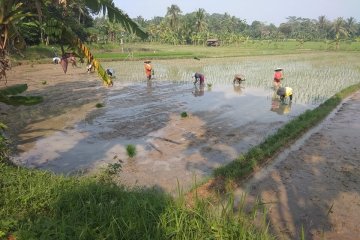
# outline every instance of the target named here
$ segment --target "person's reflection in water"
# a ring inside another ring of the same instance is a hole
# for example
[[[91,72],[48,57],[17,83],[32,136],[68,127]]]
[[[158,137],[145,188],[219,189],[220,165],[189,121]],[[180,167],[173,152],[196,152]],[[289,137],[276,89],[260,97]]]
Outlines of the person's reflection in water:
[[[152,81],[147,81],[147,89],[146,89],[148,94],[151,95],[152,95],[152,91],[153,89],[152,85]]]
[[[235,83],[233,86],[234,92],[235,92],[240,95],[242,94],[242,89],[246,88],[240,84],[236,85]]]
[[[290,113],[291,109],[292,102],[286,103],[282,102],[279,98],[273,97],[272,100],[271,107],[271,111],[275,112],[280,115],[285,115],[289,113]]]
[[[192,91],[192,94],[196,97],[200,96],[198,97],[204,96],[204,85],[200,85],[200,86],[195,85],[194,87],[194,91]]]

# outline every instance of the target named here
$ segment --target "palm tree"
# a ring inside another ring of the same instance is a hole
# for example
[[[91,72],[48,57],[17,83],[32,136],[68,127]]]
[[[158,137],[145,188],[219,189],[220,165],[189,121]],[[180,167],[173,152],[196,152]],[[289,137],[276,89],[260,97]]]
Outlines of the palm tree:
[[[82,17],[83,16],[89,15],[88,14],[87,10],[84,0],[76,0],[69,4],[69,5],[78,15],[78,22],[80,25]]]
[[[173,31],[177,31],[179,27],[179,16],[181,13],[181,12],[180,8],[176,5],[175,6],[174,4],[167,8],[167,12],[166,17],[169,19],[169,23],[170,27]]]
[[[338,50],[339,49],[340,41],[342,37],[347,37],[348,35],[348,33],[345,27],[345,22],[343,18],[342,17],[338,17],[333,23],[331,30],[335,37],[334,38],[335,44],[336,42],[336,50]]]
[[[96,68],[106,84],[112,84],[112,82],[109,78],[100,64],[94,57],[86,46],[81,41],[69,25],[66,18],[57,18],[54,16],[47,16],[46,23],[46,33],[58,38],[61,44],[67,44],[72,47],[76,48],[85,55],[89,62],[93,62],[95,67]],[[22,21],[25,17],[33,15],[29,13],[24,13],[20,10],[24,3],[30,4],[28,0],[0,0],[0,57],[5,55],[5,50],[8,46],[8,39],[17,37],[18,39],[22,37],[16,29],[16,24]],[[145,38],[149,35],[135,22],[130,17],[115,6],[112,0],[83,0],[85,5],[92,13],[97,14],[101,12],[108,17],[109,21],[115,21],[121,24],[126,30],[139,36]],[[35,0],[36,2],[37,13],[42,17],[41,7],[48,3],[46,0]],[[56,3],[63,8],[65,14],[68,7],[68,1],[64,0],[58,0]],[[6,67],[2,67],[0,71],[5,76]],[[63,46],[61,47],[63,55],[65,54]]]
[[[121,24],[125,29],[131,33],[133,33],[142,38],[147,38],[148,36],[144,29],[139,26],[138,23],[135,22],[126,14],[123,11],[116,7],[112,0],[84,0],[85,2],[86,7],[90,9],[92,13],[97,14],[102,12],[102,13],[107,15],[110,21],[115,21]]]
[[[325,38],[326,36],[327,29],[328,23],[328,19],[327,21],[326,16],[322,15],[323,16],[319,16],[318,19],[317,23],[318,29],[320,36],[320,37]]]
[[[347,18],[345,23],[345,27],[351,38],[354,34],[355,36],[356,30],[356,21],[354,17],[349,17],[351,18]]]
[[[206,13],[204,9],[201,8],[200,7],[196,13],[196,22],[195,24],[197,33],[201,32],[206,30],[206,26],[207,26],[205,19]]]

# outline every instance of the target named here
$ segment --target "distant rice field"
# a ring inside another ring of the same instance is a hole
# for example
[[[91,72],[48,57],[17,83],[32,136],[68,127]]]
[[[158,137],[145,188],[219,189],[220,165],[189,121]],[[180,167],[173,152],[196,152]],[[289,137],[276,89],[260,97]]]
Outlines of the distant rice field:
[[[280,67],[284,69],[284,79],[281,85],[292,87],[296,96],[296,102],[306,104],[319,104],[327,99],[335,93],[348,86],[360,82],[360,55],[353,53],[332,53],[317,53],[293,55],[275,56],[244,57],[224,58],[211,58],[198,60],[192,59],[155,60],[151,63],[155,69],[155,81],[167,81],[192,84],[193,79],[191,77],[194,72],[200,72],[204,74],[206,78],[206,83],[211,83],[215,89],[217,85],[225,85],[232,84],[234,74],[241,73],[246,76],[246,86],[262,88],[266,89],[271,88],[273,81],[273,72],[276,67]],[[117,77],[115,81],[124,83],[125,82],[131,83],[144,81],[143,61],[120,61],[104,63],[104,67],[110,67],[115,69]]]

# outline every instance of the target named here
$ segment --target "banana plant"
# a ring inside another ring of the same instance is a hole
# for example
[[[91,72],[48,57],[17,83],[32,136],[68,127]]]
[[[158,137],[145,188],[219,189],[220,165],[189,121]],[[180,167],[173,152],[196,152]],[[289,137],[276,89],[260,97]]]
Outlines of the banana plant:
[[[51,19],[47,21],[45,29],[45,33],[56,38],[60,40],[60,42],[65,43],[71,48],[75,48],[78,50],[80,57],[85,57],[90,64],[95,68],[99,75],[102,79],[105,85],[109,86],[113,85],[112,79],[107,75],[105,69],[101,66],[100,62],[96,59],[89,49],[78,37],[72,30],[69,26],[67,26],[65,21],[60,21],[56,19]],[[120,9],[115,6],[112,0],[85,0],[85,5],[94,13],[98,13],[102,12],[107,15],[109,20],[119,22],[126,30],[139,36],[140,37],[145,38],[149,35],[135,22],[126,14],[121,11]],[[67,60],[65,52],[63,47],[61,47],[63,56],[61,63],[65,72],[67,68]]]
[[[18,106],[19,105],[32,105],[37,104],[43,101],[43,98],[40,96],[18,96],[18,94],[25,92],[28,88],[27,84],[19,84],[11,86],[0,89],[0,102],[2,102],[8,105]]]
[[[0,0],[0,81],[4,76],[6,80],[6,71],[10,70],[10,65],[9,60],[6,55],[6,50],[9,46],[9,42],[17,42],[24,46],[24,40],[19,33],[17,29],[16,24],[26,17],[33,15],[30,13],[23,13],[22,8],[23,3],[20,3],[13,0]]]
[[[82,58],[85,57],[90,64],[95,68],[99,75],[102,79],[105,85],[109,86],[113,85],[112,79],[107,75],[105,70],[97,59],[93,55],[90,51],[88,47],[79,39],[73,31],[62,22],[55,19],[52,19],[46,22],[45,33],[48,35],[53,36],[65,43],[71,48],[75,48],[77,50],[77,54]],[[64,72],[66,72],[68,62],[67,61],[67,57],[64,49],[62,46],[62,54],[63,56],[61,62]]]
[[[71,48],[75,48],[80,52],[82,56],[86,57],[89,63],[93,65],[106,85],[112,85],[112,81],[105,71],[98,60],[96,60],[89,50],[67,24],[66,19],[45,19],[41,10],[44,5],[47,4],[45,1],[35,0],[35,3],[40,24],[45,22],[45,33],[50,36],[60,39],[60,44],[66,44]],[[11,36],[17,37],[18,39],[22,38],[16,28],[16,24],[20,22],[27,16],[34,16],[35,14],[22,12],[22,7],[24,3],[29,4],[29,0],[0,0],[0,62],[5,63],[0,66],[0,80],[2,76],[6,76],[6,70],[8,70],[6,63],[8,63],[4,56],[7,48],[8,42]],[[89,8],[94,15],[102,12],[107,15],[110,21],[117,21],[128,31],[142,38],[146,38],[149,35],[135,22],[126,14],[116,7],[112,0],[84,0],[85,7]],[[57,4],[63,7],[65,13],[67,10],[67,1],[53,1],[53,4]],[[64,69],[67,68],[67,58],[63,47],[62,45],[63,60],[62,64]]]

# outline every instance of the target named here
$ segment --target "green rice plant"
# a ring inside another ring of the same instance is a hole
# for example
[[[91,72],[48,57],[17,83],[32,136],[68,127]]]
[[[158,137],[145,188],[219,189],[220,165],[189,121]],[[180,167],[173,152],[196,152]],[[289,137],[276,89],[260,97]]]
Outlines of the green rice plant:
[[[300,238],[301,240],[305,240],[306,238],[305,237],[305,233],[303,225],[301,227]]]
[[[42,85],[46,85],[47,83],[47,81],[42,81]]]
[[[187,112],[182,112],[181,115],[182,119],[183,118],[189,117],[188,116]]]
[[[136,147],[135,145],[131,144],[130,144],[126,146],[127,155],[131,158],[132,158],[137,154]]]
[[[104,104],[102,103],[98,103],[94,106],[96,106],[96,108],[100,108],[104,107]]]

